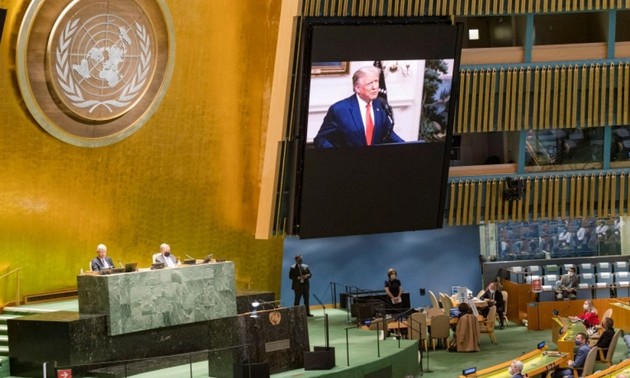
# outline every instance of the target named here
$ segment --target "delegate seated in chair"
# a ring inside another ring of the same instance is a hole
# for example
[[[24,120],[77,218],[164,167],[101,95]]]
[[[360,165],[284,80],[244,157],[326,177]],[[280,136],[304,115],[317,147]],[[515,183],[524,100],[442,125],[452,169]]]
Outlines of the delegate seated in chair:
[[[482,310],[482,316],[487,317],[492,306],[496,306],[496,313],[499,315],[500,329],[504,329],[504,318],[503,314],[505,309],[505,303],[501,291],[497,290],[496,283],[491,282],[484,294],[479,298],[486,301],[488,305]]]
[[[575,356],[575,360],[570,360],[568,363],[568,368],[561,368],[555,372],[554,377],[555,378],[571,377],[578,378],[573,375],[574,369],[579,371],[583,369],[588,353],[590,352],[590,348],[588,344],[588,336],[584,333],[578,333],[575,339],[578,348],[577,352]]]
[[[603,329],[604,327],[604,332],[600,335],[595,346],[599,347],[601,351],[598,357],[598,360],[602,361],[607,359],[607,354],[612,340],[615,333],[614,327],[614,322],[612,318],[606,317],[602,323]]]
[[[570,299],[576,299],[576,294],[579,283],[579,278],[576,273],[575,267],[570,267],[567,274],[563,275],[560,280],[556,284],[556,288],[555,288],[557,300]]]

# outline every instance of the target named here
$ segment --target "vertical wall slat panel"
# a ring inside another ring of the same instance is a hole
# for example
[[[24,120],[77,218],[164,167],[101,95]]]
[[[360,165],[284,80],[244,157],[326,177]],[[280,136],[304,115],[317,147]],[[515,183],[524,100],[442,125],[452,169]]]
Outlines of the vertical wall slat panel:
[[[552,107],[550,110],[551,119],[550,128],[559,128],[559,122],[558,120],[560,116],[559,105],[560,97],[564,95],[560,90],[560,84],[561,72],[558,66],[555,66],[553,73],[553,90],[552,88],[553,97],[552,95],[553,101]]]
[[[578,175],[577,179],[575,181],[575,216],[576,218],[580,218],[584,216],[584,214],[582,211],[582,176]]]
[[[560,218],[565,218],[567,215],[566,207],[567,205],[567,199],[568,181],[566,176],[562,177],[561,185],[560,212],[558,216],[562,217]]]
[[[532,95],[533,99],[532,100],[533,104],[532,115],[532,123],[531,125],[532,129],[538,129],[539,127],[538,117],[539,115],[538,105],[539,97],[538,95],[539,91],[540,69],[537,66],[534,70],[534,87]]]
[[[549,210],[550,215],[549,218],[554,219],[558,217],[559,200],[561,195],[560,190],[560,181],[558,175],[553,180],[553,184],[554,189],[552,195],[550,195],[550,199],[549,203],[550,211]]]
[[[526,183],[524,192],[525,200],[523,212],[523,217],[526,219],[530,218],[530,212],[531,200],[530,202],[531,194],[531,185],[532,183],[530,178],[529,177],[526,179]]]
[[[547,216],[546,207],[547,209],[547,193],[548,187],[547,189],[548,180],[545,176],[541,180],[541,186],[540,207],[540,215],[541,219],[545,219]]]
[[[491,209],[489,222],[493,222],[497,219],[496,212],[496,205],[499,199],[499,198],[497,194],[497,184],[496,180],[492,179],[491,192]]]
[[[482,201],[483,199],[483,192],[484,186],[481,180],[479,180],[476,185],[477,194],[476,205],[476,214],[475,221],[474,219],[475,224],[480,224],[483,220],[481,217],[481,211],[483,203]]]
[[[459,181],[457,187],[457,205],[455,209],[455,225],[461,225],[461,213],[462,207],[459,205],[462,203],[463,193],[463,186],[462,181]]]
[[[525,129],[531,127],[530,118],[531,85],[532,83],[532,72],[531,67],[527,67],[525,71],[525,92],[524,119],[523,123]]]
[[[602,209],[601,213],[597,213],[599,217],[605,217],[609,216],[608,206],[609,198],[609,194],[611,190],[610,183],[611,185],[611,178],[609,173],[607,173],[604,179],[604,188],[603,199],[601,207]]]
[[[576,177],[571,175],[569,189],[570,193],[569,200],[569,218],[574,219],[576,216],[576,211],[575,213],[576,205]]]
[[[588,217],[592,217],[596,216],[595,212],[596,190],[597,177],[593,174],[592,174],[589,179],[590,187],[590,193],[589,210]]]
[[[465,225],[467,224],[468,218],[469,193],[470,189],[470,183],[467,179],[464,184],[463,197],[463,203],[459,203],[462,210],[462,219],[460,224]]]
[[[490,211],[492,207],[494,205],[492,201],[492,182],[490,181],[485,181],[484,184],[484,189],[486,193],[486,195],[483,208],[483,221],[487,223],[491,221],[492,217],[490,215]]]
[[[619,213],[616,210],[616,206],[617,184],[617,175],[612,173],[611,177],[610,196],[609,195],[610,201],[609,205],[610,211],[610,216],[615,216]]]
[[[538,216],[539,212],[538,210],[539,202],[539,189],[540,191],[539,184],[539,179],[537,176],[534,180],[534,191],[532,209],[532,219],[534,220],[538,220]]]

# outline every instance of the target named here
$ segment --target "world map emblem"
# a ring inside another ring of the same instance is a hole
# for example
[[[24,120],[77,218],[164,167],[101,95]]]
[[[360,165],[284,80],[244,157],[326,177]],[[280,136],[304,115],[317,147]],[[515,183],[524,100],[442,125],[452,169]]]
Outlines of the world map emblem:
[[[140,128],[157,108],[168,86],[174,63],[174,38],[168,9],[162,0],[76,0],[67,2],[39,0],[30,4],[18,36],[18,80],[27,106],[39,124],[51,134],[66,142],[83,147],[96,147],[111,144],[128,137]]]
[[[118,117],[137,101],[146,87],[153,64],[151,45],[151,38],[145,26],[137,22],[131,25],[120,19],[112,19],[110,14],[102,14],[83,23],[78,18],[67,22],[59,34],[52,61],[56,78],[54,82],[58,87],[57,92],[62,94],[61,99],[68,109],[89,120],[105,120]]]

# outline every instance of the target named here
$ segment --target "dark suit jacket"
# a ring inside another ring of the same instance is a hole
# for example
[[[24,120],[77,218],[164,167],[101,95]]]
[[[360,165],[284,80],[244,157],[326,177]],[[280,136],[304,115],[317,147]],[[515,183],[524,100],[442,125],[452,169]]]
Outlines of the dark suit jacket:
[[[156,263],[161,263],[167,266],[166,262],[166,258],[167,259],[171,260],[174,264],[178,264],[178,260],[176,256],[171,253],[168,258],[163,255],[160,255],[155,258]]]
[[[100,271],[105,268],[101,261],[98,257],[95,257],[91,262],[91,270],[94,271]],[[115,267],[113,262],[111,258],[107,256],[106,255],[105,259],[107,263],[108,263],[110,268],[114,268]]]
[[[504,305],[504,300],[502,296],[502,292],[498,290],[496,290],[494,294],[494,298],[495,304],[498,310],[499,308],[503,309]],[[489,290],[486,290],[482,296],[481,299],[492,299],[492,295]]]
[[[311,277],[311,272],[309,266],[305,264],[300,264],[299,269],[297,264],[293,264],[290,268],[289,277],[292,281],[292,290],[299,290],[303,286],[309,286],[309,280]],[[308,275],[303,281],[304,282],[300,282],[300,270],[303,275]]]
[[[604,356],[607,356],[609,346],[615,333],[615,329],[606,329],[600,336],[595,346],[600,347],[598,348],[604,349]]]
[[[314,140],[315,147],[321,148],[332,147],[356,147],[367,146],[366,136],[358,100],[355,93],[353,95],[332,105],[329,109],[318,133]],[[372,102],[374,117],[374,128],[372,144],[395,143],[405,142],[393,130],[393,126],[389,118],[383,109],[380,100],[377,99]]]

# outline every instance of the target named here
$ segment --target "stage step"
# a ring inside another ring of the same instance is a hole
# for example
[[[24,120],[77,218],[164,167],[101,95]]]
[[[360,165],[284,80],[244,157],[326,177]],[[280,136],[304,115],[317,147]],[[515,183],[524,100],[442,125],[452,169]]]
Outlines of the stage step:
[[[10,375],[9,362],[9,358],[7,357],[0,356],[0,377],[9,377]]]
[[[7,324],[7,320],[17,318],[24,316],[37,314],[39,313],[55,311],[56,310],[40,309],[25,307],[21,307],[9,306],[4,308],[3,312],[0,316],[0,358],[7,357],[9,356],[8,328]],[[8,359],[4,363],[8,366]],[[0,366],[0,372],[2,371],[1,364]],[[2,377],[1,373],[0,377]]]
[[[9,355],[8,338],[8,331],[7,320],[15,318],[22,316],[22,315],[13,314],[9,314],[3,313],[5,314],[0,314],[0,358],[7,357],[7,359]],[[8,366],[8,358],[6,362]]]

